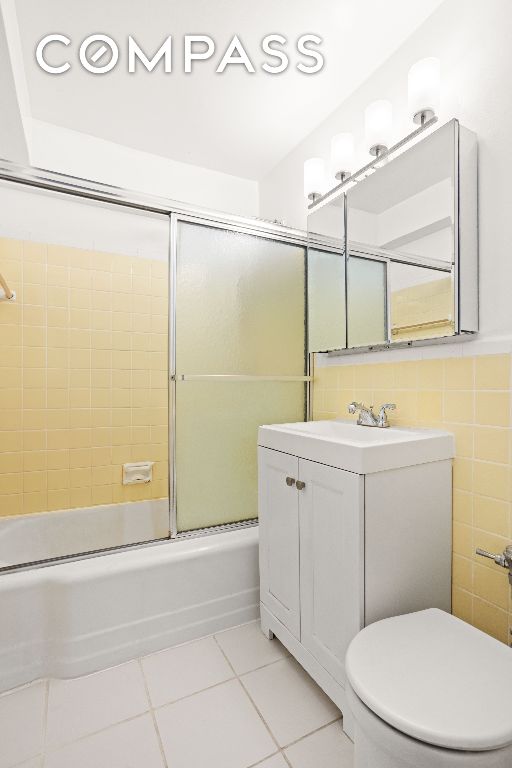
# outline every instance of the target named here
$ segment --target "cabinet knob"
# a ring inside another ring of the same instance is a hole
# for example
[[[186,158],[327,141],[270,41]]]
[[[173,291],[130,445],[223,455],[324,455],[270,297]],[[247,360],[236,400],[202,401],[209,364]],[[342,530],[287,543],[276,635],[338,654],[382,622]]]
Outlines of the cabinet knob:
[[[292,487],[295,483],[296,482],[295,479],[289,476],[287,477],[286,478],[286,482],[287,486]]]
[[[299,480],[297,481],[296,482],[296,486],[299,491],[303,490],[305,487],[305,482]]]

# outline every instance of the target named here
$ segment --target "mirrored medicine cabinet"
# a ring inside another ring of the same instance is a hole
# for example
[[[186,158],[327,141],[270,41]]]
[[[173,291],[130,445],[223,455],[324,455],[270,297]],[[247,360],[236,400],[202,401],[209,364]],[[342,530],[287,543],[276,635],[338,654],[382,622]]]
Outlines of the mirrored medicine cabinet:
[[[308,319],[310,352],[334,352],[339,354],[417,344],[428,344],[468,337],[478,331],[477,162],[477,146],[475,134],[461,126],[457,120],[452,120],[392,158],[385,159],[366,176],[354,184],[348,184],[328,195],[313,206],[308,217]]]

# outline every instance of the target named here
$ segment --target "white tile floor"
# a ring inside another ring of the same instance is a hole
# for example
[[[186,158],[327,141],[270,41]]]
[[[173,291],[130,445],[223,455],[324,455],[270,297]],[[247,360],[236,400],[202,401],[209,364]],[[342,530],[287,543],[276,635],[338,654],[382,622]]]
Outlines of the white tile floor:
[[[77,679],[41,681],[0,695],[0,768],[253,768],[349,768],[353,765],[352,744],[342,731],[339,711],[277,641],[268,641],[261,632],[257,621]]]

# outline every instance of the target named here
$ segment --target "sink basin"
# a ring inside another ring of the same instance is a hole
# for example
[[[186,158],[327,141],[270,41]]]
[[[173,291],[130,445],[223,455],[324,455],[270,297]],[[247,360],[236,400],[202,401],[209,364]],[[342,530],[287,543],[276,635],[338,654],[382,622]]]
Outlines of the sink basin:
[[[385,429],[360,426],[354,422],[339,420],[331,420],[260,426],[257,442],[260,446],[280,451],[359,474],[365,474],[453,458],[454,454],[454,437],[449,433],[437,430],[390,427]]]

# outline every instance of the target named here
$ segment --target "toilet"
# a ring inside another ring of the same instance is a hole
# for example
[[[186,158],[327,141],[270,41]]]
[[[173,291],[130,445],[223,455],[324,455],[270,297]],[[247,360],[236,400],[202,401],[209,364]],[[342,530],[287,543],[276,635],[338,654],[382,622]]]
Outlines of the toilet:
[[[353,640],[346,655],[347,703],[354,719],[355,768],[449,768],[461,766],[471,768],[512,768],[512,649],[453,616],[438,609],[430,609],[379,621],[364,628]]]

